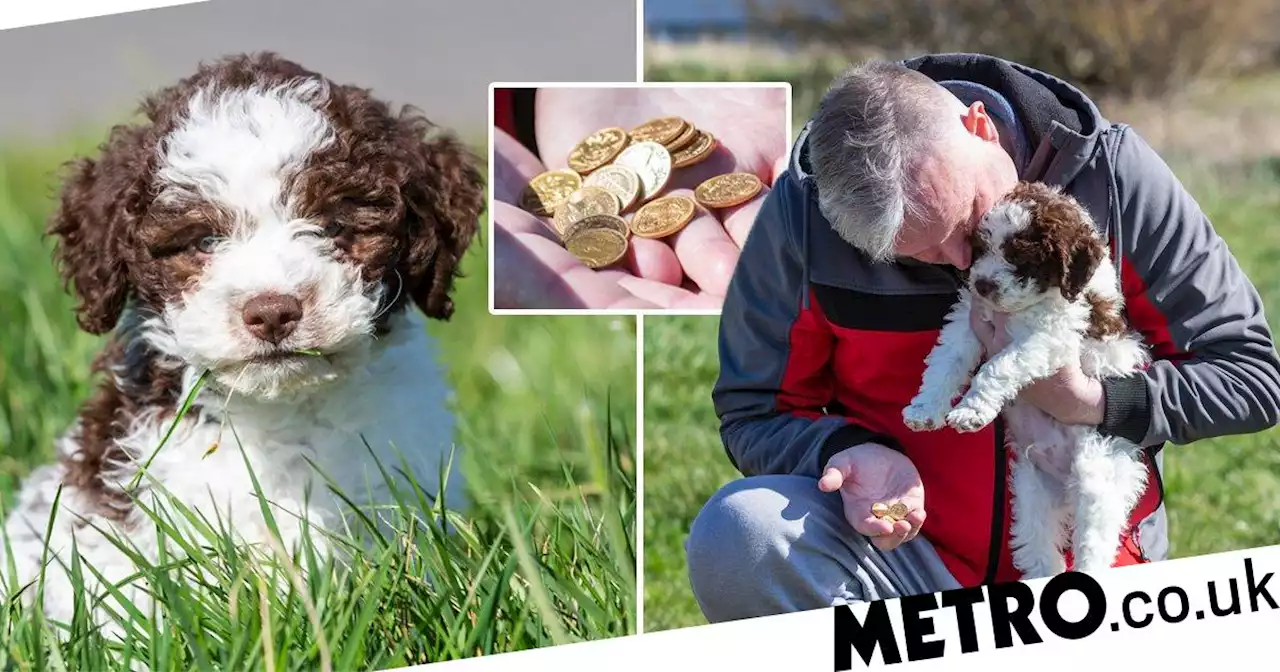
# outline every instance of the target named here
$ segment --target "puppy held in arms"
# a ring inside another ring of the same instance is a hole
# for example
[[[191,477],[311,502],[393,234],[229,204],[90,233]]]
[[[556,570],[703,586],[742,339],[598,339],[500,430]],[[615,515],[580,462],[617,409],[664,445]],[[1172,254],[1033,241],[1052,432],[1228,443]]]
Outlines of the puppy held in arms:
[[[397,111],[358,86],[342,85],[270,53],[238,56],[203,65],[193,75],[146,98],[139,123],[115,127],[97,153],[69,164],[49,230],[57,241],[56,262],[77,297],[76,319],[88,333],[107,335],[94,367],[98,385],[54,445],[55,460],[29,474],[3,530],[9,545],[0,543],[0,571],[31,600],[43,572],[43,605],[50,620],[69,621],[77,595],[92,598],[112,582],[145,615],[150,601],[134,560],[155,563],[161,542],[154,514],[181,527],[190,519],[172,505],[176,501],[215,529],[268,554],[296,549],[305,529],[318,552],[337,554],[329,534],[357,530],[347,506],[394,504],[393,484],[412,499],[440,497],[454,511],[466,504],[454,452],[450,392],[427,321],[450,319],[456,269],[475,233],[484,198],[483,181],[470,151],[410,107]],[[73,543],[84,565],[85,596],[70,579]],[[176,533],[206,547],[210,538],[180,527]],[[268,503],[278,534],[267,524],[262,498]],[[181,545],[163,541],[170,554]]]
[[[961,432],[976,432],[1004,414],[1016,450],[1012,470],[1012,550],[1014,563],[1028,579],[1065,572],[1064,550],[1069,539],[1076,571],[1093,572],[1112,566],[1131,511],[1143,491],[1147,472],[1140,447],[1126,440],[1102,435],[1093,427],[1064,424],[1017,398],[1020,391],[1035,381],[1051,376],[1075,360],[1085,375],[1099,380],[1129,374],[1148,365],[1150,359],[1138,335],[1127,328],[1123,316],[1123,298],[1108,250],[1088,212],[1072,198],[1047,184],[1024,182],[1000,200],[983,219],[973,235],[974,252],[966,286],[962,288],[927,362],[920,391],[903,413],[905,423],[916,432],[949,426]],[[970,313],[975,306],[988,319],[995,313],[1005,314],[1009,346],[990,356],[970,379],[983,355],[983,347],[971,328]],[[970,386],[953,408],[966,383]]]

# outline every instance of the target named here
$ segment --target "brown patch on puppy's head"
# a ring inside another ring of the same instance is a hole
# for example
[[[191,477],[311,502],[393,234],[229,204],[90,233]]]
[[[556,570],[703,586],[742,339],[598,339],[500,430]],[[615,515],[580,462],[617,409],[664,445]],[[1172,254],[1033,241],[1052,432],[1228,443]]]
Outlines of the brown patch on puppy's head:
[[[1055,188],[1041,183],[1022,182],[1002,199],[1027,211],[1029,220],[1026,226],[1008,236],[1003,243],[1002,254],[1018,276],[1035,281],[1042,293],[1057,287],[1066,300],[1076,300],[1106,255],[1105,246],[1097,235],[1090,214],[1074,199]]]

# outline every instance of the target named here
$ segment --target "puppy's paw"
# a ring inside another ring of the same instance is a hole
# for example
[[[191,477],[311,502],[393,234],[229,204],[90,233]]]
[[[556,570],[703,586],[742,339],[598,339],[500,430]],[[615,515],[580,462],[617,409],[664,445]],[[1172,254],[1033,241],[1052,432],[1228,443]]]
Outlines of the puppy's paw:
[[[997,418],[998,411],[990,410],[983,407],[970,404],[958,406],[946,415],[946,424],[960,432],[976,432],[989,424]]]
[[[1066,564],[1063,555],[1056,547],[1042,543],[1038,545],[1026,544],[1015,538],[1011,543],[1012,559],[1014,566],[1021,572],[1023,580],[1053,577],[1066,571]]]
[[[921,400],[913,400],[912,404],[903,410],[903,420],[907,427],[914,431],[933,431],[944,426],[948,408],[925,403]]]

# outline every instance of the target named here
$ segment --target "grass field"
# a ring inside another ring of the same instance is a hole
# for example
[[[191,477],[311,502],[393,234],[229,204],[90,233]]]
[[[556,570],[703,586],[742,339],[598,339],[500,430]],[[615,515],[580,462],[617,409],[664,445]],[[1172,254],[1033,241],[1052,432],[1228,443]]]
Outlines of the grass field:
[[[116,669],[140,659],[153,669],[365,670],[629,634],[635,631],[634,473],[635,332],[632,318],[491,317],[487,312],[485,241],[478,240],[465,263],[452,323],[434,325],[456,393],[457,441],[468,449],[464,461],[477,505],[452,536],[436,534],[435,513],[422,511],[412,496],[390,516],[404,535],[358,557],[347,571],[305,553],[290,562],[310,568],[303,579],[283,560],[231,549],[217,529],[205,530],[203,539],[174,540],[195,550],[194,564],[216,580],[189,581],[191,568],[154,567],[146,572],[159,593],[161,619],[122,616],[131,635],[123,645],[104,642],[77,619],[63,645],[53,645],[56,626],[13,602],[0,606],[0,670]],[[0,503],[11,504],[14,487],[32,467],[50,458],[53,437],[66,426],[90,388],[85,368],[100,340],[79,333],[50,261],[50,242],[40,239],[57,164],[95,142],[26,149],[11,145],[0,153]],[[291,590],[273,590],[283,579]]]
[[[737,475],[725,457],[709,393],[719,371],[716,344],[718,321],[713,317],[649,317],[645,324],[645,514],[645,630],[650,631],[703,624],[703,619],[689,591],[683,549],[685,534],[705,499]],[[1165,482],[1169,512],[1172,556],[1183,557],[1280,543],[1280,429],[1250,436],[1232,437],[1167,448]],[[1245,162],[1214,164],[1179,161],[1172,164],[1187,187],[1196,196],[1264,298],[1273,330],[1280,324],[1280,231],[1274,224],[1280,208],[1280,169],[1273,158],[1251,157]],[[778,65],[762,72],[731,72],[734,79],[779,79],[793,81],[797,119],[807,118],[814,97],[811,71]],[[646,77],[649,81],[706,79],[728,76],[723,68],[695,64],[651,67]],[[1143,131],[1142,119],[1123,118]],[[1156,147],[1177,146],[1177,137]],[[1225,524],[1223,512],[1232,512]]]

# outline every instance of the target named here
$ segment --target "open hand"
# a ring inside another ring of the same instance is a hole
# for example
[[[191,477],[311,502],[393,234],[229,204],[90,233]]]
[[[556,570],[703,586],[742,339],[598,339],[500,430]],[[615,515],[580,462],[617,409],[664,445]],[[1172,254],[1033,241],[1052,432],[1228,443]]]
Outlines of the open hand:
[[[506,134],[495,128],[493,185],[495,202],[495,308],[672,308],[717,309],[721,305],[741,249],[770,186],[786,166],[788,138],[783,135],[785,106],[784,91],[771,89],[564,88],[539,90],[537,101],[537,142],[544,162]],[[750,172],[766,185],[754,199],[734,208],[710,212],[699,207],[694,219],[680,232],[660,241],[633,236],[627,256],[613,268],[591,270],[562,248],[550,220],[521,211],[516,205],[521,191],[532,177],[546,170],[567,168],[567,156],[578,140],[608,125],[629,128],[659,116],[679,116],[715,134],[720,146],[703,162],[675,170],[662,195],[692,196],[692,189],[709,177],[730,172]]]
[[[856,445],[836,454],[829,460],[818,486],[824,492],[839,492],[843,500],[845,517],[855,531],[868,537],[878,549],[889,551],[914,538],[925,521],[924,490],[918,470],[906,455],[878,444],[868,443]],[[890,504],[900,501],[908,507],[907,519],[894,522],[878,518],[872,512],[872,506],[877,503]]]

